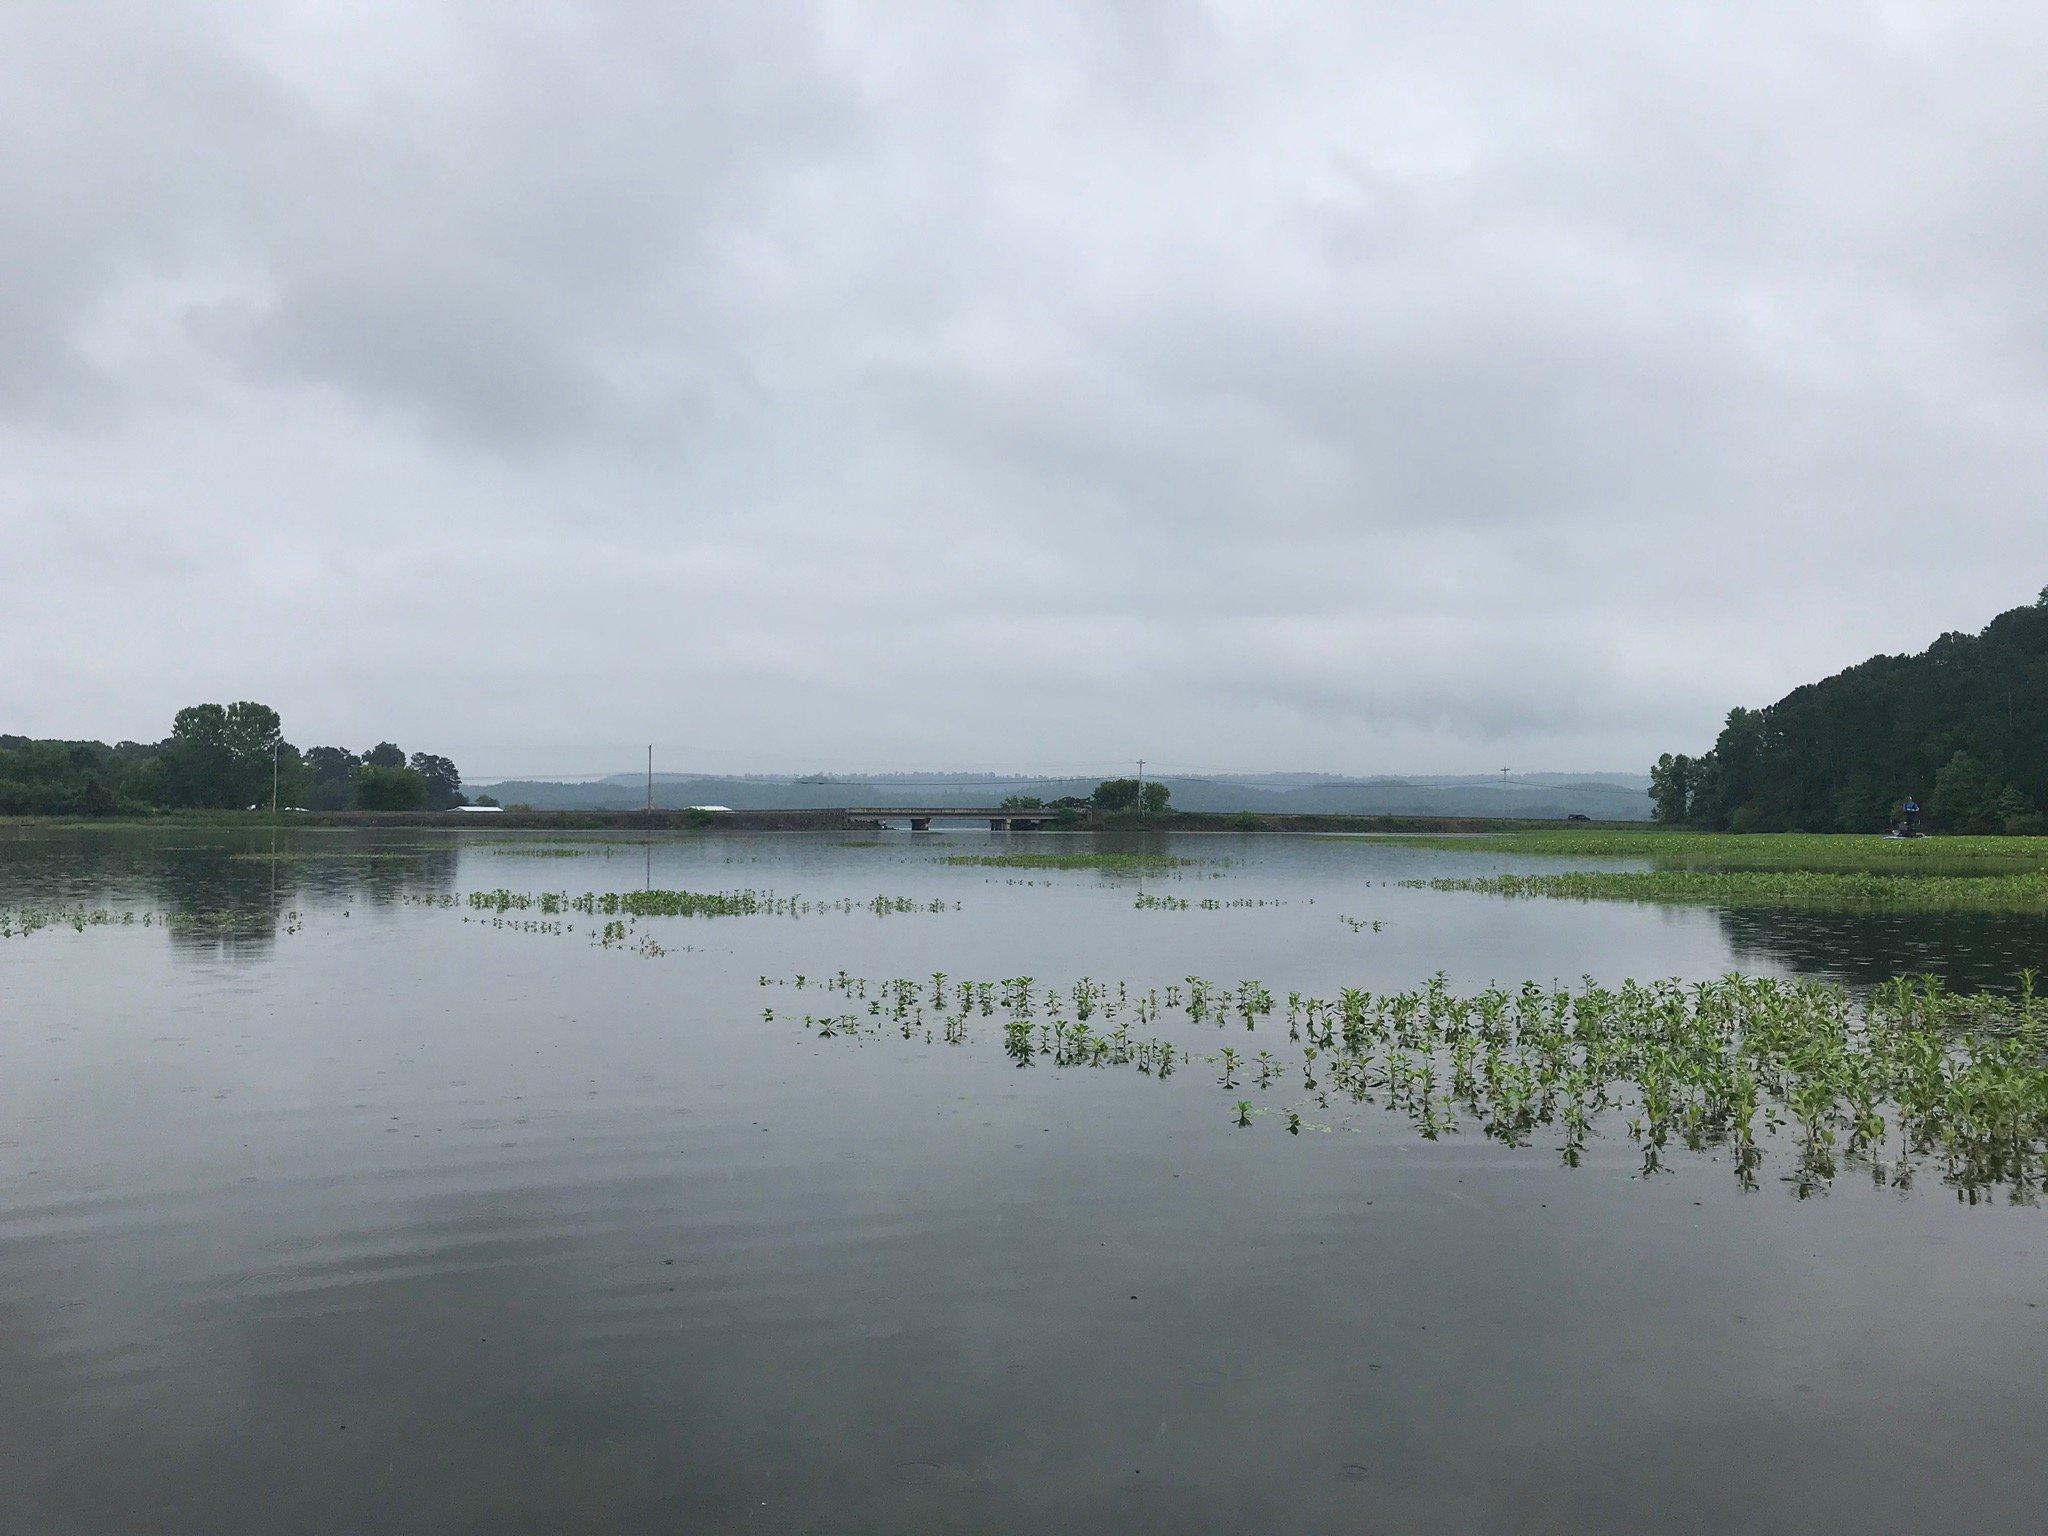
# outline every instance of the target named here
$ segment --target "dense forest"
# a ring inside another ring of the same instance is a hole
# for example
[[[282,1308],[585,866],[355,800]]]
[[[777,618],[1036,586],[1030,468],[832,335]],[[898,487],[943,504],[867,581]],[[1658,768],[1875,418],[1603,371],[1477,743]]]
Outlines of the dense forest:
[[[1698,758],[1665,753],[1653,767],[1650,794],[1657,820],[1715,829],[1877,831],[1900,822],[1910,799],[1924,806],[1926,825],[1940,831],[2033,833],[2048,827],[2048,602],[2048,588],[2034,605],[1999,614],[1980,634],[1946,633],[1920,654],[1874,657],[1759,710],[1733,708],[1712,750]]]
[[[388,741],[359,754],[336,746],[301,749],[283,740],[280,716],[265,704],[244,701],[226,705],[200,704],[177,711],[170,735],[158,743],[39,740],[0,734],[0,814],[109,815],[188,809],[306,808],[311,809],[444,809],[465,803],[459,771],[448,758],[425,753],[407,754]]]

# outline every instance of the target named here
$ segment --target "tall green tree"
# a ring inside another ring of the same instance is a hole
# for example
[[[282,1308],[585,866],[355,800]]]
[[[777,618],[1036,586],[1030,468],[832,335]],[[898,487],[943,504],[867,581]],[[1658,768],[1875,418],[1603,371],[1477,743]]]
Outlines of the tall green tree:
[[[170,804],[203,808],[232,808],[270,804],[274,746],[282,751],[281,723],[276,710],[251,700],[225,706],[209,703],[182,708],[175,717],[171,736],[163,748],[165,793]]]
[[[360,809],[384,811],[409,811],[425,809],[427,805],[427,783],[423,776],[408,768],[366,764],[357,773],[355,783],[356,804]]]
[[[461,776],[454,763],[445,756],[414,752],[409,761],[410,770],[420,775],[426,785],[426,808],[432,810],[446,810],[465,803],[461,788]]]
[[[1652,768],[1649,795],[1653,803],[1653,819],[1675,825],[1684,823],[1689,819],[1693,789],[1694,766],[1691,757],[1664,753]]]
[[[145,761],[131,743],[112,749],[101,743],[38,740],[0,734],[0,815],[110,815],[133,797],[138,764]]]
[[[1131,810],[1137,806],[1140,789],[1139,781],[1134,778],[1115,778],[1100,782],[1092,792],[1091,801],[1096,809],[1105,812],[1119,812]]]
[[[357,775],[364,761],[345,749],[319,746],[303,754],[282,736],[278,712],[263,704],[244,701],[231,704],[203,703],[178,710],[169,736],[159,743],[36,740],[0,734],[0,814],[61,815],[132,814],[162,808],[238,809],[300,806],[337,810],[357,804]],[[403,776],[372,791],[372,798],[401,806],[461,804],[460,775],[449,758],[417,753],[414,772],[399,749],[387,742],[372,750],[381,767]]]
[[[1097,810],[1114,813],[1141,810],[1150,813],[1161,813],[1168,808],[1170,793],[1169,787],[1155,780],[1142,783],[1136,778],[1115,778],[1100,782],[1092,793],[1091,803]]]
[[[349,808],[354,803],[354,776],[362,761],[354,752],[331,746],[318,746],[308,750],[306,757],[312,780],[304,803],[314,810],[340,810]]]
[[[1967,753],[1957,751],[1936,775],[1928,804],[1928,815],[1939,830],[1976,834],[2001,830],[2004,817],[2010,808],[2005,799],[2006,786],[2001,785],[1987,766]]]
[[[2048,807],[2048,590],[2040,601],[2000,614],[1978,634],[1946,633],[1916,655],[1876,656],[1821,681],[1803,686],[1763,709],[1732,709],[1711,751],[1692,760],[1688,799],[1679,818],[1671,755],[1652,768],[1652,792],[1658,818],[1718,829],[1875,831],[1908,796],[1925,799],[1934,827],[2002,829],[2032,824]],[[1937,776],[1948,773],[1948,794],[1937,793]],[[1951,772],[1959,753],[1968,761]]]

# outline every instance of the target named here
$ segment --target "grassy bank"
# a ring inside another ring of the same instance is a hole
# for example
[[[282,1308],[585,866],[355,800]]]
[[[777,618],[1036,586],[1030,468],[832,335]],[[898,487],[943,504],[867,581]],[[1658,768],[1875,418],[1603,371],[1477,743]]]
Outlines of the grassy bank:
[[[1406,886],[1440,891],[1485,893],[1514,898],[1551,898],[1798,908],[1882,909],[1919,912],[1986,911],[2021,913],[2048,913],[2048,872],[1966,875],[1828,870],[1749,870],[1672,869],[1646,872],[1582,872],[1405,881]]]
[[[1981,869],[2009,871],[2048,870],[2048,837],[1959,836],[1894,839],[1876,835],[1787,833],[1750,834],[1610,829],[1546,829],[1463,836],[1402,835],[1383,840],[1400,844],[1461,852],[1584,858],[1648,858],[1661,864],[1758,869],[1929,871]]]

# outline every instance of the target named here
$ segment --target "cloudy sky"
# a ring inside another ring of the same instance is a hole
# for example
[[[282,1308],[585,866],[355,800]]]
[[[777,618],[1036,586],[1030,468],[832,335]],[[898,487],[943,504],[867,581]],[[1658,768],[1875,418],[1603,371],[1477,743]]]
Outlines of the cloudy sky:
[[[2035,597],[2048,563],[2048,7],[2022,3],[1173,5],[9,4],[0,31],[0,731],[154,739],[182,702],[254,696],[280,707],[293,740],[445,750],[472,774],[632,769],[651,740],[668,768],[1109,767],[1419,770],[1641,768],[1657,750],[1704,748],[1721,714],[1880,650],[1908,650]]]

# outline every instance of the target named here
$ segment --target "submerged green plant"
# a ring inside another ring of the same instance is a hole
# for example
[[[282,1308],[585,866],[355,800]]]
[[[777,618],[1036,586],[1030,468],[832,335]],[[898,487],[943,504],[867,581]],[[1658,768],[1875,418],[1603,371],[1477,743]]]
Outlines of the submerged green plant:
[[[865,911],[878,916],[906,913],[934,913],[959,909],[959,904],[936,899],[880,896],[869,899],[808,900],[755,890],[695,892],[680,890],[638,890],[586,893],[573,897],[565,892],[524,893],[501,889],[470,892],[465,900],[471,909],[494,912],[535,909],[551,914],[568,911],[600,916],[625,915],[640,917],[788,916]],[[432,905],[452,905],[452,898],[420,898]]]
[[[943,862],[955,866],[1072,870],[1099,870],[1117,873],[1147,873],[1168,871],[1205,862],[1192,858],[1149,853],[1119,852],[1012,853],[989,855],[950,855]]]
[[[74,906],[36,906],[0,907],[0,938],[25,938],[45,929],[68,928],[80,934],[92,927],[136,927],[202,931],[235,929],[251,921],[253,914],[247,910],[228,908],[208,910],[159,912],[145,909]],[[303,926],[303,914],[296,909],[283,909],[274,914],[283,933],[297,933]]]
[[[1902,1190],[1928,1167],[1971,1201],[2000,1188],[2015,1202],[2032,1202],[2048,1177],[2048,1006],[2026,972],[2015,994],[1953,994],[1931,978],[1901,978],[1859,1000],[1835,985],[1738,976],[1708,982],[1496,988],[1460,997],[1440,974],[1421,988],[1383,994],[1349,987],[1333,997],[1288,993],[1287,1036],[1300,1044],[1301,1092],[1321,1108],[1342,1100],[1405,1116],[1420,1137],[1432,1141],[1471,1125],[1509,1147],[1526,1147],[1547,1130],[1566,1166],[1579,1166],[1604,1133],[1634,1143],[1644,1175],[1659,1173],[1675,1150],[1725,1155],[1741,1188],[1756,1189],[1768,1152],[1787,1160],[1786,1182],[1801,1196],[1823,1191],[1849,1163]],[[1132,1021],[1155,1024],[1175,1010],[1191,1025],[1226,1025],[1234,1014],[1251,1030],[1274,1011],[1273,995],[1257,981],[1226,987],[1198,977],[1145,991],[1086,978],[1069,988],[1041,988],[1028,976],[995,983],[948,979],[953,1007],[931,1027],[929,981],[869,981],[841,972],[821,984],[761,978],[761,985],[821,986],[855,1006],[802,1021],[822,1037],[873,1034],[885,1027],[955,1045],[969,1042],[971,1020],[1002,1008],[1003,1047],[1018,1067],[1132,1067],[1164,1078],[1196,1054],[1166,1039],[1134,1037]],[[1285,1070],[1274,1053],[1225,1046],[1206,1056],[1226,1091],[1252,1070],[1262,1090]],[[1290,1133],[1313,1129],[1296,1104],[1283,1110]],[[1251,1100],[1236,1098],[1236,1124],[1250,1126]]]
[[[1195,909],[1211,911],[1285,905],[1284,900],[1273,898],[1243,898],[1225,899],[1211,898],[1191,900],[1141,891],[1135,898],[1134,907],[1138,910],[1186,911]]]
[[[1402,886],[1450,892],[1478,892],[1503,896],[1786,907],[1821,906],[1923,911],[1969,910],[2048,913],[2048,873],[1964,875],[1906,874],[1839,871],[1670,869],[1632,872],[1578,872],[1542,875],[1506,874],[1484,877],[1402,881]]]

